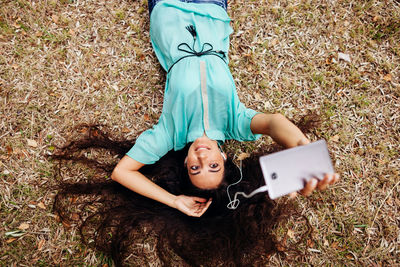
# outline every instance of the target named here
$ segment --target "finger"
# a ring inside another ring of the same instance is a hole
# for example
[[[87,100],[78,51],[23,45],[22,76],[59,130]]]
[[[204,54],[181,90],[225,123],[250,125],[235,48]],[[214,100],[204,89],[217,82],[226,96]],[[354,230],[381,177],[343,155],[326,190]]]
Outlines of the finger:
[[[209,209],[207,208],[211,205],[212,201],[212,198],[210,198],[207,203],[206,205],[206,209]]]
[[[207,199],[198,197],[193,197],[195,196],[191,197],[194,201],[204,203],[208,200]]]
[[[202,210],[201,208],[195,208],[190,211],[190,216],[195,217],[200,217],[202,213],[201,214]]]
[[[309,196],[315,189],[317,187],[318,181],[317,179],[313,178],[311,180],[306,183],[306,185],[303,190],[300,191],[301,194],[305,196]]]
[[[338,173],[334,173],[333,178],[330,184],[334,184],[335,183],[340,179],[340,175]]]
[[[208,203],[202,203],[199,207],[196,212],[197,215],[200,216],[207,210],[211,203],[211,199],[210,199],[206,202]]]
[[[330,183],[332,182],[333,178],[333,174],[326,174],[323,179],[320,182],[319,181],[317,186],[319,190],[325,190]]]
[[[310,143],[310,140],[306,138],[301,139],[298,143],[298,145],[306,145]]]
[[[184,208],[186,209],[181,209],[180,211],[189,216],[195,217],[196,216],[195,212],[190,209],[188,209]]]
[[[198,203],[198,204],[195,209],[196,209],[196,213],[200,213],[203,209],[206,203]]]
[[[203,215],[211,204],[212,202],[212,201],[210,198],[209,200],[205,206],[204,206],[202,210],[199,214],[199,217]]]

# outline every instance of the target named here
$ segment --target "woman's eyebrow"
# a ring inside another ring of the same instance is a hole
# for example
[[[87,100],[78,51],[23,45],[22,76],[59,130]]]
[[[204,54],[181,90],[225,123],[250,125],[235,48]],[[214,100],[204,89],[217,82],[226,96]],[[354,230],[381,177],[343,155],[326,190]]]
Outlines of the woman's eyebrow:
[[[217,170],[209,170],[209,172],[217,173],[218,172],[222,169],[220,168]],[[200,174],[200,171],[195,173],[189,173],[192,175],[196,175]]]

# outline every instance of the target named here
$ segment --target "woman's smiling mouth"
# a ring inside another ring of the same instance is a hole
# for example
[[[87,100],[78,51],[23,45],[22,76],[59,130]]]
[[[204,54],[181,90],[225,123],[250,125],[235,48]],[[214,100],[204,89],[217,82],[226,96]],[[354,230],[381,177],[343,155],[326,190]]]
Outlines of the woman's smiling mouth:
[[[195,151],[204,150],[210,150],[210,147],[204,145],[200,145],[196,147]]]

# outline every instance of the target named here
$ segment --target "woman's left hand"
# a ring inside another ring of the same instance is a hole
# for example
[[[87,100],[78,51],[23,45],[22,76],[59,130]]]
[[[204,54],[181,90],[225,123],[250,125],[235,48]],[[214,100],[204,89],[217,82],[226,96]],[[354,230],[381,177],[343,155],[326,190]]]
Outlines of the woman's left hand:
[[[175,206],[175,208],[189,216],[198,217],[202,216],[206,211],[210,205],[212,201],[211,197],[208,201],[207,199],[193,196],[180,195],[178,196],[177,196],[174,202]]]
[[[331,174],[326,174],[322,180],[319,180],[315,178],[313,178],[307,182],[304,188],[300,191],[298,192],[302,195],[307,196],[311,195],[311,194],[315,189],[324,190],[330,185],[334,184],[335,183],[339,180],[339,174],[337,173],[329,173]],[[289,195],[293,198],[297,196],[297,192],[294,192]]]
[[[308,181],[303,189],[299,191],[300,194],[304,196],[308,196],[312,194],[312,193],[315,189],[324,190],[330,185],[334,184],[335,183],[339,180],[339,174],[337,173],[328,173],[330,174],[326,174],[322,180],[317,180],[319,179],[313,178]],[[305,137],[303,138],[302,138],[298,141],[298,145],[306,145],[310,143],[310,140]],[[290,194],[290,197],[296,197],[298,192],[294,192]]]

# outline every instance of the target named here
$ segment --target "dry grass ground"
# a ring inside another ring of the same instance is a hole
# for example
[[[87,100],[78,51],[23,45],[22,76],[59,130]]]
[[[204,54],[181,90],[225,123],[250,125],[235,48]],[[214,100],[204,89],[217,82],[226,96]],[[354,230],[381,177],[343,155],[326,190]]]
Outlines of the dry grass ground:
[[[231,0],[229,10],[234,30],[231,40],[230,66],[236,81],[240,98],[247,106],[266,112],[280,112],[293,119],[312,110],[320,114],[324,122],[310,138],[326,138],[342,180],[328,191],[315,193],[312,197],[296,199],[314,228],[314,241],[308,249],[307,264],[336,266],[341,265],[400,266],[400,155],[400,2],[396,0],[277,0],[245,1]],[[105,125],[118,137],[132,138],[156,122],[162,107],[164,76],[155,58],[149,41],[147,7],[146,0],[109,0],[105,1],[59,0],[34,1],[20,0],[1,0],[0,5],[0,205],[0,262],[2,266],[51,265],[98,265],[109,262],[104,256],[83,246],[74,228],[64,228],[51,211],[54,192],[49,186],[56,184],[52,163],[46,157],[56,146],[65,143],[81,123],[97,123]],[[265,138],[254,144],[229,143],[229,149],[248,152],[271,141]],[[296,222],[290,222],[280,231],[290,239],[296,240]],[[287,265],[284,258],[273,256],[267,265]],[[338,58],[338,53],[349,54],[350,62]]]

